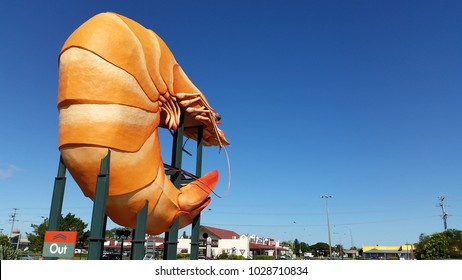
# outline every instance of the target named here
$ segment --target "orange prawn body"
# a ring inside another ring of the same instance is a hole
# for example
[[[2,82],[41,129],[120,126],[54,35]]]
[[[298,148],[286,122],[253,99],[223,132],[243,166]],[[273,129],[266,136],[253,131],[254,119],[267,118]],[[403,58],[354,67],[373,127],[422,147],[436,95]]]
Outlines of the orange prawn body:
[[[213,171],[178,190],[171,182],[165,173],[161,153],[158,132],[159,127],[177,130],[181,111],[185,112],[185,136],[196,139],[195,129],[187,128],[199,125],[204,126],[203,143],[208,146],[223,146],[229,144],[218,126],[219,117],[210,106],[204,96],[193,84],[178,64],[170,50],[158,35],[132,20],[114,13],[102,13],[91,18],[72,33],[65,43],[59,55],[58,109],[59,113],[59,148],[66,166],[86,197],[93,199],[101,159],[111,150],[110,177],[106,213],[118,225],[135,228],[136,215],[148,200],[148,212],[147,233],[158,234],[166,231],[175,219],[179,218],[180,228],[190,224],[195,216],[210,203],[209,195],[218,181],[218,171]]]

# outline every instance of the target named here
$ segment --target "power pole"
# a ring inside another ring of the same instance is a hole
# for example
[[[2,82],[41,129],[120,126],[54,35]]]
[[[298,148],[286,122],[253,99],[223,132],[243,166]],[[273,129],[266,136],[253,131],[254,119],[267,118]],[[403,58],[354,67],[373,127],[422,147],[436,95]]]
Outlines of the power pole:
[[[11,219],[9,220],[12,221],[12,225],[10,233],[10,241],[12,238],[12,236],[14,228],[14,224],[16,220],[16,211],[20,209],[16,208],[13,208],[14,211],[13,214],[10,215]],[[16,250],[18,249],[20,240],[20,235],[18,235],[18,240],[16,246]]]
[[[13,222],[12,223],[10,234],[10,239],[12,236],[13,231],[14,227],[14,224],[16,220],[16,211],[20,209],[16,208],[13,208],[14,211],[13,214],[10,215],[11,219],[9,220]]]
[[[445,210],[445,206],[444,202],[445,198],[444,196],[439,196],[437,199],[440,201],[439,206],[441,207],[442,211],[442,216],[444,224],[444,229],[446,232],[447,228],[447,219],[448,215],[446,211]]]
[[[329,251],[329,258],[332,258],[331,239],[330,222],[328,208],[328,199],[333,198],[333,196],[331,195],[322,195],[321,198],[325,199],[326,205],[326,213],[327,219],[328,233]]]

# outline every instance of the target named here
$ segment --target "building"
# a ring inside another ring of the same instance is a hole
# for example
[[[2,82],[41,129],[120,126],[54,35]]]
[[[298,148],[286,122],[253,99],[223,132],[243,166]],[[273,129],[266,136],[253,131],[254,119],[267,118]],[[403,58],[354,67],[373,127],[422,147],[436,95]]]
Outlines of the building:
[[[24,251],[28,250],[30,241],[28,240],[26,235],[22,234],[21,233],[19,230],[13,230],[11,233],[6,235],[9,239],[11,243],[16,249]]]
[[[271,256],[275,258],[280,258],[288,254],[289,248],[282,244],[277,240],[270,238],[265,238],[254,235],[242,235],[230,230],[217,228],[209,226],[200,226],[199,233],[199,256],[206,258],[219,258],[219,256],[224,254],[231,256],[242,257],[248,259],[252,259],[259,255]],[[147,236],[146,249],[146,255],[148,259],[162,258],[164,246],[164,238]],[[122,243],[121,241],[107,238],[104,243],[104,250],[107,252],[119,252],[122,247],[124,252],[130,252],[132,243],[130,236]],[[178,240],[177,249],[177,254],[191,254],[191,239],[186,236],[180,236]]]
[[[344,252],[347,258],[355,259],[359,257],[359,253],[358,250],[351,249],[349,250],[345,250]]]
[[[217,258],[223,254],[238,256],[241,256],[248,259],[251,259],[258,255],[273,256],[275,259],[287,254],[288,248],[281,245],[279,241],[269,238],[264,238],[253,235],[241,235],[233,231],[207,226],[201,226],[199,232],[199,255],[202,256],[212,258]],[[178,253],[190,253],[190,246],[191,240],[188,238],[180,238],[178,245]]]
[[[394,259],[407,260],[414,259],[413,244],[404,244],[403,245],[393,246],[381,246],[377,245],[373,246],[363,246],[363,252],[362,256],[366,259],[382,259],[387,260]]]
[[[249,242],[250,250],[253,256],[263,255],[266,256],[272,256],[276,259],[286,258],[288,254],[289,250],[286,244],[282,244],[277,240],[271,238],[267,238],[259,237],[255,235],[249,235]]]
[[[248,236],[239,234],[233,231],[207,226],[201,226],[199,230],[199,256],[203,256],[207,258],[217,258],[223,254],[239,256],[243,256],[244,258],[248,258],[250,253]],[[178,253],[191,253],[190,239],[181,237],[178,244]]]

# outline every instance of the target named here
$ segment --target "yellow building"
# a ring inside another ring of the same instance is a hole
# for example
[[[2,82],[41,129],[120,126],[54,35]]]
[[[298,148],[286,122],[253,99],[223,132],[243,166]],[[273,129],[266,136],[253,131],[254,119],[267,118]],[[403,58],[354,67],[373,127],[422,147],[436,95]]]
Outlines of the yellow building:
[[[414,258],[413,249],[413,244],[404,244],[397,246],[381,246],[377,245],[373,246],[363,246],[363,252],[362,256],[366,259],[404,259],[406,260]]]

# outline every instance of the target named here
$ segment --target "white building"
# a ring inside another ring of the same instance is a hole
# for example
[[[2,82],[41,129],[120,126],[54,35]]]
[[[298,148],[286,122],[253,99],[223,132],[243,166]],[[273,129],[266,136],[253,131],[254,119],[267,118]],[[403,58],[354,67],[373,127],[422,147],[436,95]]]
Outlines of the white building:
[[[252,258],[257,255],[264,255],[278,257],[285,254],[289,249],[280,245],[279,241],[269,238],[262,238],[255,235],[241,235],[233,231],[206,226],[201,226],[199,232],[199,255],[202,256],[212,258],[217,258],[224,253],[228,255],[242,256],[245,258]],[[177,253],[191,253],[191,239],[180,237],[177,248]]]
[[[224,253],[229,255],[242,256],[246,258],[249,256],[249,238],[245,235],[240,235],[233,231],[216,228],[208,226],[201,226],[199,232],[199,255],[202,256],[212,258],[216,258]],[[191,253],[191,239],[180,237],[177,248],[178,253]]]

